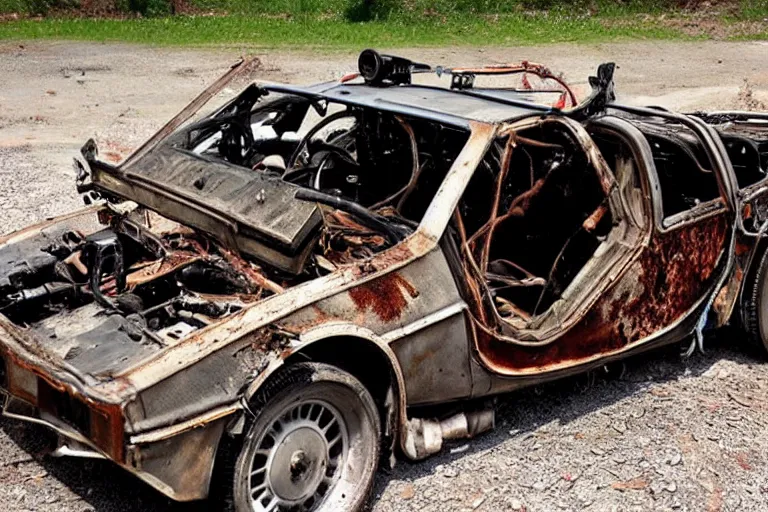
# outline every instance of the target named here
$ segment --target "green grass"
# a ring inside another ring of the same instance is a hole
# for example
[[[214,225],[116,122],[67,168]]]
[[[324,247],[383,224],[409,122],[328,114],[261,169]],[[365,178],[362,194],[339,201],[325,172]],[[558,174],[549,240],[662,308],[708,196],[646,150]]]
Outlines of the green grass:
[[[120,41],[168,45],[198,45],[240,43],[263,47],[298,46],[357,48],[364,46],[394,47],[411,46],[535,44],[555,42],[593,42],[632,38],[668,39],[680,37],[675,31],[647,24],[639,20],[630,20],[617,24],[594,18],[518,14],[501,16],[496,21],[478,17],[452,17],[416,22],[392,20],[357,23],[306,16],[295,17],[289,20],[274,17],[237,15],[210,17],[183,16],[159,18],[118,20],[62,19],[23,20],[0,23],[0,39],[26,40],[31,39],[56,39],[102,41]]]
[[[97,19],[73,16],[78,10],[58,11],[59,17],[0,22],[0,40],[51,39],[117,41],[169,45],[243,44],[262,47],[299,46],[338,48],[423,46],[536,44],[558,42],[595,42],[634,39],[691,39],[661,20],[661,13],[668,19],[689,14],[667,6],[674,2],[659,0],[625,0],[621,2],[602,0],[461,0],[312,0],[186,0],[198,15],[187,15],[143,18],[130,15],[123,19]],[[760,25],[760,21],[768,16],[768,0],[733,0],[728,11],[716,15],[718,21],[735,27],[746,22],[763,27],[745,36],[734,31],[733,38],[768,39],[768,24]],[[21,6],[40,5],[80,5],[81,0],[0,0],[0,13],[19,11]],[[109,12],[124,12],[125,5],[167,2],[171,0],[99,0],[105,5],[124,6]],[[215,16],[203,15],[211,11]]]

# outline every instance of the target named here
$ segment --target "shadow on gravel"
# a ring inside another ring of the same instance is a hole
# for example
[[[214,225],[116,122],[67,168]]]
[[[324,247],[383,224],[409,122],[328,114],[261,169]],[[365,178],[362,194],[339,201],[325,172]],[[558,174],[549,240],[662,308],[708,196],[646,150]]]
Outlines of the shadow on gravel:
[[[391,479],[412,480],[434,473],[437,466],[498,445],[514,436],[523,436],[556,419],[563,425],[584,415],[590,414],[623,399],[644,391],[652,385],[686,377],[699,376],[720,360],[729,360],[740,363],[754,363],[761,360],[756,351],[745,348],[740,335],[731,331],[723,331],[706,342],[707,354],[694,354],[689,360],[680,357],[680,347],[676,345],[632,358],[611,368],[531,388],[500,397],[497,404],[497,426],[495,430],[469,442],[469,448],[461,453],[450,454],[450,445],[440,454],[420,463],[399,462],[393,471],[379,471],[374,490],[373,504]],[[209,510],[208,503],[179,504],[169,500],[117,466],[106,461],[78,459],[58,459],[43,455],[56,439],[45,428],[0,418],[0,428],[51,476],[66,486],[96,512],[121,511],[127,510],[188,512]]]
[[[697,352],[688,359],[681,356],[681,345],[672,345],[630,358],[604,369],[503,395],[498,398],[496,406],[496,429],[473,440],[455,442],[445,446],[441,453],[424,461],[413,463],[399,461],[393,471],[380,470],[374,489],[373,504],[378,499],[391,479],[410,481],[436,473],[437,467],[482,451],[491,449],[515,437],[524,437],[544,425],[556,421],[563,425],[583,416],[594,413],[626,398],[644,392],[654,385],[684,378],[700,376],[722,359],[745,364],[763,363],[765,358],[756,348],[749,346],[739,331],[725,328],[705,339],[705,355]],[[469,447],[460,453],[451,454],[449,449],[468,443]]]
[[[178,504],[164,497],[125,471],[108,461],[70,458],[56,458],[45,455],[56,442],[55,436],[43,427],[3,418],[0,421],[0,428],[13,441],[29,455],[30,459],[20,461],[34,460],[47,471],[48,475],[58,480],[81,498],[86,508],[79,507],[78,510],[92,510],[96,512],[141,511],[169,511],[190,512],[207,510],[202,504]]]

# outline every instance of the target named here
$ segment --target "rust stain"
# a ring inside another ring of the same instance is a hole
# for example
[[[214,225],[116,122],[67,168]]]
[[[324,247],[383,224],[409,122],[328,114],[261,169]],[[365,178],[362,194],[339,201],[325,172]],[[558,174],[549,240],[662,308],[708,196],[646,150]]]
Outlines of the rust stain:
[[[689,310],[711,284],[713,274],[726,242],[727,224],[724,216],[716,216],[669,233],[655,235],[650,245],[622,278],[609,288],[580,322],[555,342],[543,347],[525,347],[502,342],[477,329],[477,347],[494,365],[514,371],[540,369],[568,362],[576,363],[599,354],[613,352],[645,338],[676,321]]]
[[[270,325],[256,330],[250,334],[251,340],[250,346],[255,350],[261,352],[283,351],[289,346],[290,340],[288,334],[275,327]]]
[[[250,263],[237,255],[233,252],[220,247],[219,250],[226,261],[236,270],[244,274],[257,286],[268,290],[276,294],[284,293],[285,289],[284,287],[272,281],[264,275],[262,273],[260,268],[254,266]]]
[[[643,490],[649,485],[647,480],[640,477],[639,477],[626,481],[619,481],[612,483],[611,488],[618,490]]]
[[[50,376],[37,365],[18,356],[14,353],[9,351],[2,354],[5,359],[15,366],[31,372],[38,378],[38,392],[36,397],[29,397],[31,403],[48,412],[55,411],[57,402],[50,397],[52,392],[69,395],[70,400],[78,402],[87,408],[90,414],[89,432],[83,432],[80,424],[71,426],[89,438],[92,442],[112,458],[119,463],[124,461],[123,426],[123,412],[122,405],[97,401],[77,392]]]
[[[348,290],[349,295],[359,311],[373,311],[379,319],[385,322],[390,322],[399,318],[408,303],[406,294],[413,298],[418,297],[418,292],[413,285],[399,274],[395,272]]]
[[[395,246],[379,254],[367,261],[359,265],[355,269],[355,276],[358,278],[366,276],[378,271],[384,270],[396,264],[408,260],[415,254],[409,245],[404,243]]]
[[[184,251],[177,251],[169,254],[163,259],[152,262],[130,273],[126,278],[126,283],[129,289],[174,272],[179,269],[201,259],[197,254]]]

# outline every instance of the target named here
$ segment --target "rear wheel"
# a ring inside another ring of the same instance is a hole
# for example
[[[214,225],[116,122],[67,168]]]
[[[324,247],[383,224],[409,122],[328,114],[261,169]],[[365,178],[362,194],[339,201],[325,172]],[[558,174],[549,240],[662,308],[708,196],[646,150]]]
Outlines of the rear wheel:
[[[301,363],[286,368],[250,405],[255,417],[248,422],[237,454],[231,481],[231,502],[237,512],[262,512],[357,511],[366,503],[379,460],[380,426],[379,415],[371,395],[355,377],[332,366],[314,363]]]
[[[751,277],[745,285],[744,294],[743,313],[744,326],[748,336],[752,342],[763,350],[768,355],[768,249],[761,254],[755,273],[750,273]]]

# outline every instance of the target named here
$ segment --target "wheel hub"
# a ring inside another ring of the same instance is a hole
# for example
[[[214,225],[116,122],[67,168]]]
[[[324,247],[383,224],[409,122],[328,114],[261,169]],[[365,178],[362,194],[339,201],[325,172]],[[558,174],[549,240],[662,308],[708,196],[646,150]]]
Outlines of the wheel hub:
[[[349,444],[347,429],[340,413],[327,403],[317,400],[292,405],[281,412],[261,437],[252,456],[250,478],[250,491],[254,512],[273,512],[286,509],[299,512],[314,510],[324,499],[338,480],[346,459]]]
[[[268,476],[271,487],[279,499],[290,502],[302,501],[314,495],[325,474],[328,461],[328,449],[327,442],[321,433],[310,427],[300,427],[287,434],[273,452],[272,460],[269,466]]]

